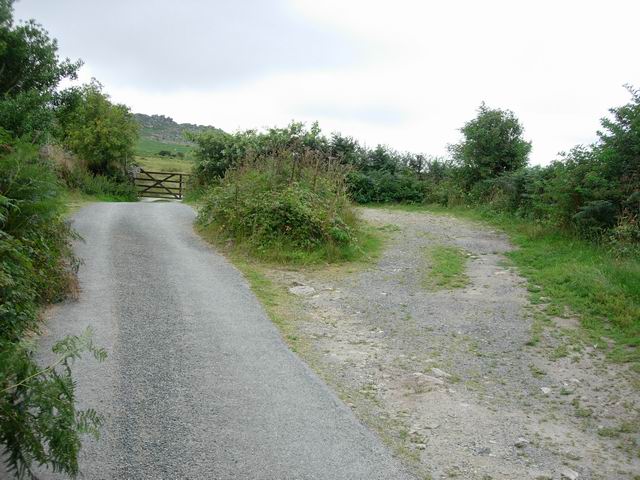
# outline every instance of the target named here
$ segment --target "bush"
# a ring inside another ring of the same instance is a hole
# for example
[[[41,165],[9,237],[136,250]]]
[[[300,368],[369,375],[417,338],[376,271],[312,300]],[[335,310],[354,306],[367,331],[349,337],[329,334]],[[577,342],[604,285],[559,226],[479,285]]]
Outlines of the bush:
[[[65,148],[74,153],[85,161],[90,172],[96,175],[116,176],[125,174],[134,154],[133,148],[138,138],[138,125],[127,106],[120,104],[113,104],[102,90],[102,86],[95,81],[90,84],[65,90],[60,96],[58,109],[56,113],[60,131],[59,135]]]
[[[65,182],[69,188],[80,191],[83,193],[94,196],[102,200],[115,201],[137,201],[137,192],[135,186],[131,180],[127,178],[117,178],[100,175],[94,175],[80,168],[76,168],[65,178]]]
[[[424,201],[426,189],[425,183],[415,176],[407,172],[392,172],[384,170],[373,170],[368,172],[356,171],[350,173],[347,178],[349,191],[352,198],[358,203],[364,204],[369,203],[385,203],[394,202],[419,203]]]
[[[212,187],[205,196],[198,218],[199,224],[213,228],[219,237],[249,247],[252,253],[266,258],[292,261],[335,260],[351,253],[357,246],[358,224],[347,195],[344,182],[345,170],[336,163],[329,165],[321,165],[318,158],[312,154],[297,159],[289,152],[283,152],[273,157],[257,160],[249,158],[227,172],[220,184]]]
[[[54,164],[56,173],[66,187],[71,190],[75,190],[108,201],[136,201],[137,193],[131,178],[120,173],[115,173],[109,176],[92,174],[86,167],[86,163],[75,155],[55,145],[47,145],[41,149],[42,156]]]
[[[449,147],[453,158],[461,167],[460,178],[467,189],[472,188],[477,182],[496,177],[507,172],[514,171],[526,166],[531,148],[531,143],[526,141],[522,138],[523,128],[513,113],[508,110],[490,109],[483,102],[478,110],[478,114],[476,118],[466,123],[461,130],[464,136],[463,142]]]
[[[359,203],[382,202],[419,202],[424,200],[425,185],[420,178],[424,158],[419,155],[401,154],[381,145],[372,150],[362,147],[352,138],[334,134],[329,139],[322,135],[319,126],[315,123],[308,129],[301,123],[294,122],[284,128],[272,128],[264,132],[250,130],[229,134],[215,129],[190,136],[196,144],[195,155],[196,159],[195,176],[198,185],[208,185],[222,178],[227,170],[236,165],[248,156],[258,159],[268,159],[284,150],[300,157],[311,151],[323,164],[338,163],[352,168],[347,180],[352,198]]]
[[[38,331],[38,316],[41,305],[62,299],[75,285],[75,273],[78,263],[72,253],[70,242],[74,235],[61,216],[60,191],[52,162],[39,156],[37,149],[31,145],[17,144],[9,154],[0,155],[0,287],[0,442],[6,454],[2,459],[19,478],[30,477],[32,463],[45,464],[73,476],[78,473],[77,456],[80,445],[80,434],[97,432],[99,417],[92,411],[76,411],[73,385],[69,363],[84,350],[90,350],[100,358],[104,358],[104,352],[95,348],[87,337],[68,337],[53,348],[59,360],[55,364],[43,369],[35,360],[35,346],[22,339],[29,333]]]

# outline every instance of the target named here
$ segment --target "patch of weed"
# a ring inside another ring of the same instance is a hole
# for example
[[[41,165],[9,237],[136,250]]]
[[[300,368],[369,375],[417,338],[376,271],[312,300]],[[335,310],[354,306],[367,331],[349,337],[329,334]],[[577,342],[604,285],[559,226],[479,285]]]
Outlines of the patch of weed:
[[[427,249],[428,268],[424,280],[424,286],[429,290],[449,289],[462,288],[469,284],[469,278],[465,273],[468,256],[464,251],[456,247],[441,245],[437,245]]]

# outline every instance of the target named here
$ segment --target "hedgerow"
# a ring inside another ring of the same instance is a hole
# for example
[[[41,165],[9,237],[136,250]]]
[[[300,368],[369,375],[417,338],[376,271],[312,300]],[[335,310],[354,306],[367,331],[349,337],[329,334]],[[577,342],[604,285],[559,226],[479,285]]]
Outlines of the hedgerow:
[[[336,162],[325,163],[315,154],[311,153],[298,157],[290,151],[285,150],[266,158],[249,157],[227,171],[223,179],[208,190],[203,199],[197,222],[218,234],[218,238],[247,248],[253,254],[267,259],[300,262],[323,260],[335,260],[351,255],[358,245],[359,226],[346,190],[345,180],[346,168]]]

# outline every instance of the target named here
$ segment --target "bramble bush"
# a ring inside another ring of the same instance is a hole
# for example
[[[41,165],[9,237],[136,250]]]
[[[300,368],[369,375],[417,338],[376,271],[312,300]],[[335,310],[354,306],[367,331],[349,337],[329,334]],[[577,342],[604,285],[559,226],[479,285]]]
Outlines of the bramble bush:
[[[323,260],[335,260],[351,255],[358,246],[358,223],[346,190],[345,180],[346,168],[337,162],[322,162],[317,154],[310,151],[300,156],[288,150],[284,150],[266,158],[248,157],[227,171],[223,179],[208,190],[203,199],[203,204],[198,217],[199,224],[212,230],[219,239],[231,241],[238,246],[247,248],[255,255],[272,260],[299,262],[309,262]]]

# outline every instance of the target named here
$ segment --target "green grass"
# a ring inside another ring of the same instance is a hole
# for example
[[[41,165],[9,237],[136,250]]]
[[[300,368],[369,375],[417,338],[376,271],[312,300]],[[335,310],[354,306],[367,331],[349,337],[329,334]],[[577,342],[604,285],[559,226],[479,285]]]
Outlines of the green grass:
[[[424,279],[424,286],[430,290],[450,289],[461,288],[465,286],[469,283],[469,279],[465,272],[468,257],[466,253],[460,249],[452,246],[441,245],[437,245],[428,248],[426,253],[429,266]]]
[[[188,156],[192,153],[193,147],[189,145],[185,145],[173,143],[166,143],[146,138],[140,137],[135,147],[135,154],[143,156],[156,156],[160,150],[166,150],[175,153],[182,153]]]
[[[167,157],[153,156],[136,156],[136,163],[144,169],[149,171],[170,172],[191,173],[193,166],[193,161],[188,159],[183,159]]]
[[[198,227],[198,231],[206,240],[238,258],[252,259],[266,265],[289,265],[306,266],[333,263],[356,262],[363,261],[367,262],[379,257],[383,247],[386,231],[383,227],[377,228],[363,225],[354,244],[346,246],[325,246],[310,250],[303,250],[284,244],[272,244],[258,248],[249,241],[242,243],[230,241],[213,226]]]
[[[505,215],[500,215],[479,209],[415,205],[373,205],[377,207],[449,215],[483,222],[499,228],[508,234],[511,240],[517,248],[506,255],[529,282],[532,301],[537,302],[542,297],[549,297],[547,312],[551,315],[578,315],[582,325],[600,347],[605,348],[605,343],[600,337],[613,339],[615,344],[608,352],[613,360],[640,362],[640,259],[631,257],[617,258],[605,248],[578,238],[554,228]]]
[[[184,145],[172,143],[166,143],[146,138],[140,138],[135,148],[136,157],[135,160],[143,169],[151,171],[172,172],[191,173],[193,166],[193,147],[189,145]],[[180,153],[184,154],[184,158],[159,156],[158,153],[162,150],[166,150],[175,154]]]

